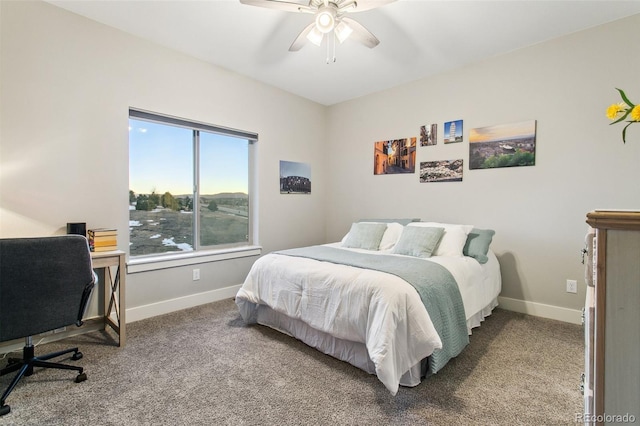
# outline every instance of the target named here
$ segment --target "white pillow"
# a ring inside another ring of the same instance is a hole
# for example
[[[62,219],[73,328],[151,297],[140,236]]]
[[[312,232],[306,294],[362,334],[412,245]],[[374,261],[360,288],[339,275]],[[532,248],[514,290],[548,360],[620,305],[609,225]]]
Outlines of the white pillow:
[[[444,228],[444,234],[432,255],[437,256],[464,257],[463,250],[469,233],[473,229],[473,225],[467,225],[451,224],[432,222],[415,222],[406,226],[412,226],[433,227]]]
[[[392,223],[387,223],[387,228],[384,234],[380,243],[379,250],[388,250],[392,249],[396,245],[400,238],[403,232],[404,226],[399,223],[394,222]]]

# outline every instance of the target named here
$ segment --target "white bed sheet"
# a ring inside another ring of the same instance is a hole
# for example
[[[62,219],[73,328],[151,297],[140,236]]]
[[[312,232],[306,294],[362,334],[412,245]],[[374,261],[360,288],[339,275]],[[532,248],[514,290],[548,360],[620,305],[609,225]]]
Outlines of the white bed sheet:
[[[401,383],[412,386],[420,382],[420,362],[442,345],[417,291],[401,278],[385,273],[298,257],[270,254],[256,261],[235,299],[243,318],[247,323],[259,322],[290,334],[321,350],[377,375],[378,379],[395,395]],[[486,265],[480,265],[475,259],[434,257],[430,259],[447,268],[458,282],[468,319],[475,317],[494,301],[500,290],[500,274],[497,260],[492,252]],[[384,254],[389,253],[365,251],[369,253]],[[328,246],[340,247],[339,242]]]

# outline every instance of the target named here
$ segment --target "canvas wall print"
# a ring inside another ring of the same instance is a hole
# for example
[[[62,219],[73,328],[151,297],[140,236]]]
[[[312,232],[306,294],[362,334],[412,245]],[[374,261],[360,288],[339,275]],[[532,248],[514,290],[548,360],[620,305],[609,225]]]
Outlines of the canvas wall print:
[[[433,124],[420,127],[420,145],[423,146],[437,145],[437,124]]]
[[[416,146],[417,137],[412,138],[396,139],[394,140],[380,141],[374,143],[374,175],[394,174],[405,173],[415,173]]]
[[[455,160],[451,160],[429,161],[420,163],[420,183],[429,182],[459,182],[463,180],[463,159],[459,159]]]
[[[305,163],[286,161],[280,161],[280,194],[307,194],[311,193],[311,174],[310,165]]]
[[[469,136],[469,169],[482,169],[521,166],[535,166],[536,126],[536,120],[530,120],[521,122],[471,129]]]
[[[458,120],[456,121],[445,122],[444,127],[444,143],[446,144],[450,143],[463,142],[463,120]]]

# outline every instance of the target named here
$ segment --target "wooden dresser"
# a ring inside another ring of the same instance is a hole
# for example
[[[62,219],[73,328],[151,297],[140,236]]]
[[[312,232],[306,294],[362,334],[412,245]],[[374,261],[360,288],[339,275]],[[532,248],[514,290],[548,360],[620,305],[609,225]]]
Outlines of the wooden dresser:
[[[614,424],[640,422],[640,211],[614,211],[596,210],[587,214],[587,222],[594,231],[592,247],[586,248],[590,257],[586,270],[587,296],[585,311],[585,424]]]

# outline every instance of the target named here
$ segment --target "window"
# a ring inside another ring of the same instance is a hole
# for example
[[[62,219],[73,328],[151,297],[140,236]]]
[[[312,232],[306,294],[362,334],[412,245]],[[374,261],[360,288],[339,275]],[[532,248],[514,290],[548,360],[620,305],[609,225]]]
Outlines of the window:
[[[251,245],[251,211],[249,202],[252,146],[257,140],[256,134],[130,109],[129,114],[129,205],[130,253],[132,257],[245,246]]]

